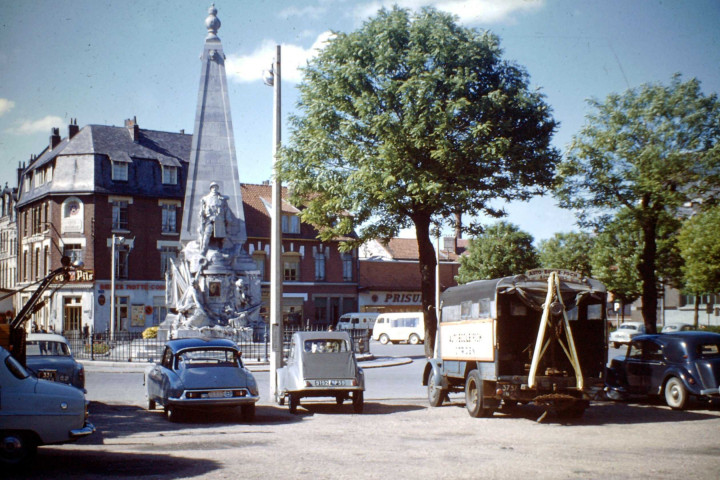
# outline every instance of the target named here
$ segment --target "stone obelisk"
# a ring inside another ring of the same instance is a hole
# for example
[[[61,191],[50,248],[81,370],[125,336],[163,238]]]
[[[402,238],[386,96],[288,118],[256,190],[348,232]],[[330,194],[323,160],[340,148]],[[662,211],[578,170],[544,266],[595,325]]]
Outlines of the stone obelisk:
[[[259,320],[260,297],[260,272],[243,247],[247,238],[224,64],[225,58],[220,40],[217,35],[220,24],[214,4],[205,22],[208,31],[201,60],[202,65],[195,124],[187,179],[180,240],[183,248],[169,270],[166,279],[167,304],[171,311],[160,329],[171,338],[194,336],[219,336],[239,338],[250,335],[252,324]]]

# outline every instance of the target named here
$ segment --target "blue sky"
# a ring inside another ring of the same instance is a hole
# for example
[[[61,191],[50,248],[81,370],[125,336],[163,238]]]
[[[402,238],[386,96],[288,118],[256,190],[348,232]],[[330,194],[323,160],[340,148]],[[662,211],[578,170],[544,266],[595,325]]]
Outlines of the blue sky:
[[[560,124],[553,143],[563,151],[584,122],[588,98],[601,98],[648,82],[668,83],[675,71],[687,78],[698,77],[706,93],[720,92],[720,2],[716,0],[577,0],[459,0],[437,1],[409,0],[310,0],[292,1],[270,0],[215,0],[222,26],[218,33],[226,53],[230,97],[241,182],[258,183],[270,178],[272,139],[272,90],[261,82],[262,70],[272,64],[275,44],[283,44],[283,115],[290,113],[297,99],[294,86],[302,78],[297,70],[332,31],[353,31],[382,6],[398,5],[416,10],[427,4],[459,16],[459,23],[469,27],[489,30],[499,35],[506,57],[527,68],[532,85],[541,89]],[[80,126],[95,124],[122,125],[126,118],[136,117],[141,128],[169,131],[193,131],[200,70],[199,58],[206,33],[204,22],[211,1],[185,0],[124,1],[106,0],[30,0],[19,2],[0,0],[0,181],[13,185],[18,164],[43,151],[53,126],[65,137],[70,119],[76,117]],[[550,196],[528,202],[507,205],[508,219],[539,240],[575,229],[573,213],[558,209]]]

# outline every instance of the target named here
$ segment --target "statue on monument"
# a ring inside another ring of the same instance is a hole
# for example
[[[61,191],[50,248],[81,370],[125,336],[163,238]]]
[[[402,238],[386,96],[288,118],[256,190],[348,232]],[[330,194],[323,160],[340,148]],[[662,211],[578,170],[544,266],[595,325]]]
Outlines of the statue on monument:
[[[215,182],[210,183],[210,192],[201,199],[200,220],[200,235],[201,253],[204,257],[207,254],[211,239],[215,239],[224,240],[227,235],[232,219],[229,213],[228,199],[220,193],[218,184]]]

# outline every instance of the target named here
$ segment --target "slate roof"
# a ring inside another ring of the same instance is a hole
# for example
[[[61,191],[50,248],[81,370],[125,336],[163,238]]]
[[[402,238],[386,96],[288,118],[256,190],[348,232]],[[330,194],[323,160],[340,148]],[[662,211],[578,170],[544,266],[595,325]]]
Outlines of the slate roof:
[[[416,238],[393,238],[386,242],[378,239],[378,242],[388,254],[388,260],[409,261],[419,262],[419,252]],[[457,261],[460,256],[464,253],[468,245],[468,240],[464,239],[457,239],[458,247],[456,251],[446,250],[441,249],[440,256],[441,261]]]

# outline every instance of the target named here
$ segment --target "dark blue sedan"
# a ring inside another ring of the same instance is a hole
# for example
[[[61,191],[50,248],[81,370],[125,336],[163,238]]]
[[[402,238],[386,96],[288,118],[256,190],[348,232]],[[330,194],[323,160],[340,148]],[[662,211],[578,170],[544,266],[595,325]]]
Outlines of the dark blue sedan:
[[[27,335],[26,348],[26,365],[38,378],[68,384],[85,391],[85,373],[83,365],[74,359],[67,339],[63,336],[58,334],[32,333]]]
[[[684,409],[690,396],[708,399],[720,397],[720,334],[696,331],[681,332],[646,335],[641,335],[634,337],[628,347],[625,355],[612,359],[607,375],[606,390],[609,397],[617,400],[624,399],[631,395],[655,395],[664,396],[667,405],[674,409]]]
[[[145,383],[148,409],[153,410],[158,405],[162,405],[169,420],[175,421],[182,409],[230,408],[240,407],[243,418],[248,421],[254,419],[255,403],[260,399],[257,384],[251,372],[244,367],[239,349],[235,343],[228,339],[206,338],[188,338],[171,340],[166,343],[160,362],[147,370],[145,374]]]

